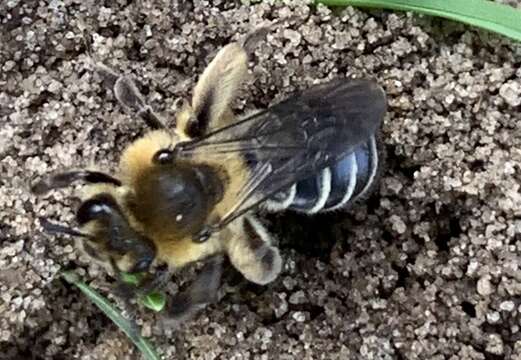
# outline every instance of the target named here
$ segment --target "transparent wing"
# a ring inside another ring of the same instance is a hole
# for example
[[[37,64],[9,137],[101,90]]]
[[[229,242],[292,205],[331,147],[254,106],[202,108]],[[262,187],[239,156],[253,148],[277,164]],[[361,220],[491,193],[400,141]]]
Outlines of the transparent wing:
[[[226,127],[222,128],[196,140],[179,144],[175,150],[176,156],[188,159],[195,156],[222,157],[232,153],[239,153],[248,161],[251,171],[249,180],[237,195],[235,206],[223,217],[217,227],[223,226],[277,192],[298,181],[313,175],[322,169],[336,162],[354,150],[356,146],[365,141],[376,131],[381,123],[386,110],[386,100],[384,90],[373,81],[341,79],[315,86],[252,116]]]

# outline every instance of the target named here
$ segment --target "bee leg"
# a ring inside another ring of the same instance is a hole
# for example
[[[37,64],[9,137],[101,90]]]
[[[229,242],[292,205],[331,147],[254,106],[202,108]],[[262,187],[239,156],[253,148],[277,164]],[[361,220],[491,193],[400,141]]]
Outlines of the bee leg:
[[[105,183],[117,186],[121,186],[121,181],[109,175],[99,171],[79,170],[70,171],[59,173],[46,177],[32,183],[31,187],[31,191],[33,194],[42,195],[53,189],[61,188],[69,186],[74,182],[80,180],[90,183]]]
[[[237,94],[239,88],[247,74],[248,62],[248,56],[244,48],[238,42],[233,42],[220,49],[213,60],[208,65],[201,75],[193,91],[193,95],[191,103],[185,102],[182,107],[176,118],[177,122],[177,131],[190,139],[202,136],[210,129],[214,129],[224,125],[228,122],[233,120],[233,116],[230,110],[230,106]]]
[[[166,267],[167,268],[162,268],[157,270],[154,274],[145,278],[142,282],[137,288],[137,292],[143,295],[149,294],[153,292],[160,291],[167,285],[170,280],[172,274],[170,270]]]
[[[134,83],[129,77],[120,75],[107,66],[101,63],[95,63],[95,67],[97,71],[106,82],[107,86],[113,90],[115,96],[121,105],[127,110],[135,113],[152,129],[163,129],[166,127],[160,118],[145,101],[143,96]]]
[[[214,256],[205,263],[196,280],[192,283],[190,287],[184,291],[178,293],[173,296],[169,303],[168,318],[164,320],[166,326],[176,327],[182,322],[194,315],[197,311],[202,309],[209,304],[218,300],[218,290],[220,286],[222,271],[222,256]]]
[[[132,301],[135,297],[136,293],[134,285],[125,283],[122,279],[121,271],[117,267],[113,259],[108,261],[110,267],[115,274],[118,279],[117,282],[112,291],[114,295],[122,301],[121,309],[125,312],[126,318],[130,323],[131,327],[131,331],[135,334],[139,334],[140,330],[138,325],[136,321],[139,316],[139,310],[136,304]]]
[[[249,58],[258,43],[265,38],[267,34],[278,22],[255,30],[239,41],[230,43],[219,50],[214,58],[203,71],[194,89],[191,103],[185,101],[176,117],[177,132],[188,138],[197,138],[212,130],[231,124],[236,119],[230,106],[237,95],[240,87],[248,74],[248,64]]]
[[[262,285],[267,284],[275,280],[281,270],[282,262],[278,249],[270,244],[271,240],[267,231],[261,223],[253,216],[247,214],[242,223],[242,229],[238,230],[236,235],[230,239],[226,245],[227,253],[232,264],[247,279],[252,282]]]
[[[260,41],[264,40],[266,36],[279,22],[274,24],[261,27],[247,34],[243,39],[229,44],[220,49],[214,58],[208,65],[201,75],[193,91],[192,104],[185,103],[182,108],[177,118],[177,125],[178,131],[190,138],[200,137],[210,130],[216,129],[234,123],[235,117],[231,108],[232,102],[236,97],[241,86],[248,74],[248,61],[256,46]]]

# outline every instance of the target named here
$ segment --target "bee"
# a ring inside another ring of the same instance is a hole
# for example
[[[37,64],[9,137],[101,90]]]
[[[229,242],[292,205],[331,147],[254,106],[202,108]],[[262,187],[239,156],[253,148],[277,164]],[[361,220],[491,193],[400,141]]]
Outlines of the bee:
[[[77,181],[85,182],[76,216],[79,229],[43,221],[44,229],[55,233],[60,232],[80,238],[80,246],[85,253],[117,274],[147,272],[156,264],[166,264],[167,270],[155,273],[142,287],[148,291],[159,287],[169,280],[172,273],[192,263],[206,259],[206,264],[191,287],[173,296],[170,306],[172,316],[181,317],[215,300],[221,277],[223,255],[249,281],[263,285],[274,281],[281,270],[282,260],[274,241],[255,213],[260,209],[272,212],[291,210],[311,215],[345,208],[368,193],[378,177],[381,147],[377,135],[386,110],[386,97],[382,88],[374,81],[361,79],[339,79],[313,86],[268,108],[237,119],[230,107],[247,74],[252,36],[244,40],[230,43],[220,50],[201,75],[194,89],[191,102],[185,101],[176,115],[176,127],[172,132],[164,126],[164,122],[145,101],[132,80],[99,63],[94,64],[123,107],[133,112],[152,129],[129,145],[121,154],[118,173],[113,175],[93,170],[73,170],[45,176],[32,185],[33,193],[44,194],[53,189],[66,187]]]

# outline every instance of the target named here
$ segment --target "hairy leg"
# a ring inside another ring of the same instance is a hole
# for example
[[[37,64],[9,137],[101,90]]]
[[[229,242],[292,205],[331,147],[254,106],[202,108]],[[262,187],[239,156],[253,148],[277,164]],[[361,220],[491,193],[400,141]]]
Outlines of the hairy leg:
[[[249,55],[253,52],[254,46],[264,38],[271,28],[270,26],[258,29],[245,36],[241,41],[231,43],[220,49],[214,58],[208,65],[201,75],[194,89],[191,104],[185,101],[177,117],[177,128],[178,132],[188,138],[196,138],[214,130],[235,122],[235,117],[231,109],[231,105],[248,73],[248,67]]]
[[[211,257],[206,261],[197,278],[187,289],[174,295],[169,302],[167,317],[164,321],[166,326],[176,327],[182,322],[194,315],[197,311],[202,309],[209,304],[217,301],[218,292],[220,285],[222,273],[222,265],[223,259],[221,255]]]
[[[247,215],[242,218],[235,220],[238,224],[232,227],[233,236],[225,242],[225,246],[228,257],[235,268],[245,276],[248,280],[261,285],[267,284],[275,280],[281,270],[282,262],[278,249],[271,245],[271,239],[267,231],[264,227],[256,218],[251,215]]]

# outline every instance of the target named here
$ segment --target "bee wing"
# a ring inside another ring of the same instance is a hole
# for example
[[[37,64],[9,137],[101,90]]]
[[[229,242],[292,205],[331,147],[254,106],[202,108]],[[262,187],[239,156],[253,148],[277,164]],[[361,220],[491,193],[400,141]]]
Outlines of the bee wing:
[[[355,147],[365,141],[376,132],[381,123],[386,110],[386,98],[383,89],[371,80],[352,80],[342,79],[315,86],[299,93],[267,109],[231,125],[217,130],[199,139],[179,144],[176,150],[177,156],[187,158],[203,154],[207,157],[222,157],[232,153],[240,153],[246,160],[251,170],[249,180],[238,193],[236,204],[221,220],[218,226],[223,226],[277,192],[290,186],[294,183],[313,175],[324,168],[333,164],[353,151]]]

